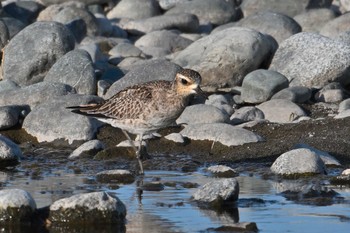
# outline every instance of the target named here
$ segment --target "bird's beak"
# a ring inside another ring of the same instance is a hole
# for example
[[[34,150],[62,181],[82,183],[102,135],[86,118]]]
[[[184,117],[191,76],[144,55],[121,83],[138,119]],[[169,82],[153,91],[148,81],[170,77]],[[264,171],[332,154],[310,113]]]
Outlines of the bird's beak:
[[[205,97],[203,98],[208,99],[208,95],[198,86],[196,89],[196,93],[200,96]]]

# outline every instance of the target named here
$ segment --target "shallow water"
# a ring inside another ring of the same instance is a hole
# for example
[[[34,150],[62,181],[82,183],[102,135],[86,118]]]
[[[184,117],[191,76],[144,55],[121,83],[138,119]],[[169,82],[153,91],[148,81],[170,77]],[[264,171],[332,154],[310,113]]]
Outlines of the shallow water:
[[[172,171],[147,171],[143,180],[144,183],[157,180],[164,184],[169,183],[176,184],[176,186],[167,186],[161,191],[144,191],[141,197],[137,194],[137,181],[129,185],[112,186],[96,182],[92,171],[82,172],[77,174],[67,167],[71,166],[70,162],[54,164],[38,174],[28,173],[28,168],[24,169],[20,167],[13,171],[0,172],[0,185],[2,189],[17,188],[23,189],[31,193],[37,204],[38,208],[49,205],[56,200],[76,194],[94,191],[107,191],[115,193],[125,204],[128,211],[126,228],[128,232],[208,232],[207,229],[228,225],[237,222],[256,222],[260,232],[296,232],[333,232],[342,233],[349,232],[350,226],[350,189],[337,189],[333,187],[344,199],[338,203],[326,206],[302,205],[287,200],[282,196],[277,194],[277,185],[274,181],[264,180],[258,177],[251,177],[244,174],[237,178],[240,185],[240,203],[237,208],[219,213],[212,210],[198,208],[190,199],[191,195],[196,189],[192,188],[184,188],[181,184],[191,182],[200,185],[204,184],[215,179],[202,172],[194,172],[188,173]],[[259,202],[250,203],[253,198],[264,200],[263,204]],[[113,231],[103,230],[107,233]],[[56,230],[51,232],[60,232]]]

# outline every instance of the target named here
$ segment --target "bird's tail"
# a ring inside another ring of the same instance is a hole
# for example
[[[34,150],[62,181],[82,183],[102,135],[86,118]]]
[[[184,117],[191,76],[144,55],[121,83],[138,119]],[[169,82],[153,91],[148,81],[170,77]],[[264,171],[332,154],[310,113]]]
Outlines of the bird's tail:
[[[106,117],[97,112],[99,108],[100,108],[102,104],[94,103],[91,104],[82,105],[76,106],[70,106],[65,108],[70,109],[71,109],[71,112],[83,115],[94,117]]]

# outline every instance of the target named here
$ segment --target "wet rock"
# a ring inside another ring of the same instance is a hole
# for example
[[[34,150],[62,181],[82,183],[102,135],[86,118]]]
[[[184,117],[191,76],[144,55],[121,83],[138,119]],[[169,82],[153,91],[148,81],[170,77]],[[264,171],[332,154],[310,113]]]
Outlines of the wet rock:
[[[35,210],[36,210],[36,204],[34,200],[31,195],[27,192],[23,190],[19,189],[6,189],[4,190],[0,190],[0,225],[23,224],[30,224]],[[1,138],[0,141],[1,143]]]
[[[185,137],[189,138],[193,140],[210,140],[215,142],[219,142],[224,145],[229,146],[233,146],[242,145],[246,143],[258,142],[263,140],[263,138],[256,134],[248,130],[233,126],[229,124],[221,123],[215,123],[207,124],[192,124],[185,127],[180,133]]]
[[[12,80],[21,86],[25,86],[42,81],[50,67],[61,57],[66,53],[74,48],[75,40],[72,34],[64,25],[56,22],[35,22],[21,31],[13,38],[9,42],[4,51],[3,64],[2,63],[3,74],[3,78],[6,79]]]
[[[91,140],[83,144],[76,149],[70,154],[68,158],[71,159],[73,159],[81,157],[85,155],[90,156],[94,156],[97,152],[102,150],[106,148],[102,141],[96,140]]]
[[[164,30],[160,31],[157,31],[151,32],[145,35],[140,38],[135,42],[135,46],[139,47],[144,53],[153,57],[158,57],[151,53],[150,54],[150,50],[153,48],[159,49],[163,51],[165,55],[183,50],[185,48],[192,43],[192,41],[181,36],[177,33],[172,31]]]
[[[300,14],[296,15],[294,18],[295,21],[298,22],[301,27],[303,32],[319,32],[324,25],[338,16],[336,14],[333,10],[325,8],[321,8],[319,9],[315,9],[309,10]]]
[[[291,122],[298,118],[302,116],[306,116],[306,114],[303,109],[296,104],[288,100],[282,99],[274,99],[265,102],[257,106],[257,108],[261,110],[264,113],[265,119],[271,122],[286,123]]]
[[[17,165],[22,157],[22,152],[18,145],[6,137],[1,135],[0,136],[0,166],[2,167]]]
[[[26,109],[25,107],[17,106],[2,106],[4,107],[0,107],[0,130],[8,129],[18,124],[22,111]]]
[[[216,25],[220,25],[239,18],[240,16],[240,12],[235,6],[232,1],[218,0],[194,0],[192,1],[185,1],[175,5],[175,6],[167,11],[166,14],[188,13],[196,15],[199,19],[201,23],[210,23]],[[210,12],[210,14],[207,13]]]
[[[238,109],[232,114],[230,118],[230,122],[233,124],[240,124],[246,122],[258,120],[263,120],[265,117],[263,112],[259,109],[255,107],[251,106],[246,106],[248,107],[242,107]]]
[[[301,32],[301,28],[299,24],[293,19],[283,14],[275,12],[271,12],[267,11],[268,12],[257,12],[257,13],[244,18],[235,24],[235,26],[239,26],[254,29],[264,34],[267,34],[271,36],[279,43],[293,35],[297,33]]]
[[[173,61],[183,67],[189,67],[199,72],[202,77],[202,86],[205,90],[212,91],[224,87],[230,87],[240,85],[245,75],[254,70],[260,67],[263,62],[269,59],[271,48],[271,44],[268,38],[259,32],[246,28],[232,27],[204,37],[194,42],[181,52],[179,52]]]
[[[211,105],[201,104],[195,104],[197,105],[192,105],[185,108],[183,112],[176,121],[177,124],[192,124],[213,123],[223,123],[228,122],[229,118],[229,115],[225,112],[224,112],[217,108]]]
[[[141,187],[142,190],[147,191],[160,191],[164,190],[164,185],[162,183],[158,182],[146,182],[148,183],[144,183]]]
[[[288,177],[294,177],[311,175],[320,174],[325,174],[325,169],[324,164],[320,157],[316,153],[309,149],[301,148],[303,149],[294,149],[290,151],[284,153],[277,158],[271,167],[271,172]]]
[[[44,81],[51,82],[57,82],[66,84],[74,87],[78,94],[85,94],[90,95],[96,94],[96,83],[95,72],[90,55],[85,50],[81,50],[77,49],[69,52],[59,59],[50,69],[44,79]]]
[[[207,183],[197,190],[193,195],[193,199],[201,204],[203,204],[215,207],[220,207],[229,203],[234,202],[238,200],[239,192],[239,186],[238,181],[234,178],[224,178]]]
[[[180,133],[172,133],[170,134],[165,136],[164,138],[168,140],[173,141],[177,143],[181,143],[181,144],[185,143],[185,139],[183,137]]]
[[[92,193],[83,194],[79,194],[66,198],[60,199],[54,202],[50,207],[49,220],[54,224],[59,223],[84,225],[87,224],[118,224],[123,227],[125,223],[126,209],[125,205],[117,197],[105,192],[94,192]]]
[[[96,177],[97,181],[104,183],[113,183],[130,184],[134,182],[135,180],[135,178],[133,174],[128,170],[122,170],[118,169],[120,170],[109,170],[100,172],[96,174]]]
[[[19,2],[14,2],[7,4],[3,7],[3,12],[12,17],[18,19],[26,25],[28,25],[36,20],[36,18],[39,13],[44,7],[44,6],[37,2],[33,1],[17,1]]]
[[[160,14],[160,8],[158,2],[155,0],[121,0],[112,10],[108,12],[107,17],[107,18],[111,19],[116,18],[122,18],[141,19],[148,18]]]
[[[1,80],[0,83],[0,92],[7,90],[11,90],[20,88],[14,81],[8,80]]]
[[[59,139],[66,140],[70,144],[75,140],[90,140],[95,138],[98,128],[103,124],[95,119],[73,113],[68,109],[66,107],[102,101],[100,100],[102,99],[95,96],[71,95],[67,95],[60,98],[47,101],[35,107],[24,120],[23,127],[29,134],[36,137],[39,142],[52,142]]]
[[[350,185],[350,169],[346,169],[342,171],[341,175],[336,176],[331,178],[330,180],[331,184],[336,185]]]
[[[222,232],[259,232],[258,228],[255,222],[238,222],[240,223],[235,223],[214,228],[209,228],[205,231],[208,233],[212,233],[211,232],[215,233]]]
[[[195,15],[191,14],[181,13],[177,13],[179,14],[164,15],[151,17],[146,19],[138,20],[131,21],[122,26],[124,30],[125,30],[132,34],[137,35],[141,35],[149,33],[154,31],[158,31],[168,29],[177,29],[186,32],[196,33],[199,28],[199,23],[198,19]]]
[[[181,70],[181,67],[171,62],[161,59],[157,59],[151,60],[146,61],[139,65],[135,65],[132,70],[131,70],[121,79],[117,81],[110,87],[105,96],[105,98],[109,98],[118,92],[129,86],[136,84],[142,83],[155,80],[164,80],[173,81],[174,78],[177,72]]]
[[[350,19],[350,15],[348,14],[343,14],[339,16],[325,24],[320,31],[320,35],[321,34],[328,37],[333,38],[341,33],[345,31],[350,31],[350,27],[349,23],[348,23]]]
[[[270,99],[274,94],[283,89],[288,87],[289,82],[287,78],[278,72],[266,70],[255,70],[244,77],[242,85],[241,97],[244,102],[251,103],[261,103],[266,101]]]
[[[335,167],[341,166],[340,162],[335,158],[328,153],[324,151],[319,150],[311,146],[306,144],[301,143],[294,146],[293,149],[298,149],[303,148],[308,149],[312,151],[318,155],[326,166],[337,166]]]
[[[242,2],[241,6],[244,16],[248,16],[257,12],[264,11],[268,11],[279,12],[288,16],[292,17],[305,11],[306,9],[321,8],[321,7],[328,8],[331,6],[332,2],[331,0],[322,1],[302,0],[298,0],[291,2],[282,1],[276,0],[246,0]]]
[[[289,100],[295,103],[304,103],[310,100],[312,95],[312,93],[311,89],[306,87],[300,86],[296,86],[292,87],[289,87],[282,90],[278,92],[271,97],[271,99],[284,99]]]
[[[207,169],[213,176],[217,177],[228,178],[235,177],[239,175],[239,173],[233,169],[227,166],[221,165],[215,165],[207,168]]]
[[[349,74],[348,67],[350,64],[350,46],[338,41],[313,33],[302,32],[292,36],[281,43],[273,58],[269,69],[277,71],[286,76],[290,82],[290,86],[304,86],[312,88],[321,88],[330,82],[338,82],[345,86],[350,83],[350,81],[346,78]]]

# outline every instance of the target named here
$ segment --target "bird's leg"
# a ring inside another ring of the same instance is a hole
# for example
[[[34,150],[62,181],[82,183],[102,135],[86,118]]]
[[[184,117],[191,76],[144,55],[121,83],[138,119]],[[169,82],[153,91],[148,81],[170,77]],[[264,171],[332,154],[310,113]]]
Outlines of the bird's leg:
[[[134,141],[130,138],[129,134],[124,130],[122,130],[122,131],[135,151],[137,159],[138,159],[138,161],[140,168],[140,174],[143,175],[144,173],[143,167],[141,159],[140,155],[141,157],[140,151],[141,153],[142,139],[143,135],[141,133],[140,135],[141,139],[140,140],[140,145],[138,149],[137,148],[135,145]]]

